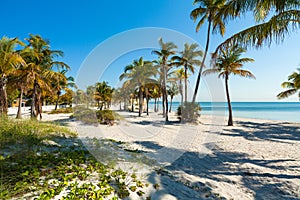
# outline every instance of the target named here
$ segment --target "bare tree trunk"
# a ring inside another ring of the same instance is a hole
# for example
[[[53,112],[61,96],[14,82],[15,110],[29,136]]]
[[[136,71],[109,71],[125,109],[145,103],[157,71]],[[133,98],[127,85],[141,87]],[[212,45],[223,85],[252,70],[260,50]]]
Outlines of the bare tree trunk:
[[[143,110],[143,95],[142,86],[140,86],[139,89],[139,117],[141,117]]]
[[[4,76],[2,76],[0,80],[0,115],[6,116],[8,111],[7,93],[6,90],[6,77]]]
[[[187,84],[188,86],[187,79],[187,66],[185,66],[185,72],[184,70],[185,76],[184,78],[185,82],[185,100],[183,101],[187,102]]]
[[[16,118],[19,119],[23,118],[22,117],[21,108],[22,110],[22,103],[23,91],[23,87],[20,88],[19,102],[17,114]]]
[[[53,110],[57,110],[57,109],[59,102],[60,95],[61,94],[57,93],[57,98],[55,106],[55,109]]]
[[[35,119],[36,118],[35,107],[36,101],[35,103],[36,99],[37,85],[36,79],[34,82],[33,94],[32,97],[31,112],[31,119]]]
[[[199,87],[201,77],[205,62],[208,51],[210,39],[211,25],[211,20],[209,20],[208,26],[207,37],[206,46],[203,58],[201,64],[197,79],[194,93],[192,101],[194,104],[197,96],[197,95]]]
[[[228,79],[228,75],[226,75],[225,79],[226,93],[228,105],[229,117],[228,122],[228,126],[233,126],[233,122],[232,111],[231,103],[229,94]]]
[[[173,96],[171,96],[170,107],[169,112],[171,113],[172,106]]]

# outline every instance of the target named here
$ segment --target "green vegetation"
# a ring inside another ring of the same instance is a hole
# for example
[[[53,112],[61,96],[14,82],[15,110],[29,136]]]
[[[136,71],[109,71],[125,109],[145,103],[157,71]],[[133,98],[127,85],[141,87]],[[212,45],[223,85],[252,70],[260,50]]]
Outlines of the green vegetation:
[[[129,174],[123,171],[101,163],[96,160],[76,137],[66,128],[53,125],[55,124],[42,123],[35,121],[20,121],[4,118],[2,118],[0,125],[0,148],[1,152],[0,157],[1,179],[0,190],[0,199],[21,198],[26,196],[26,198],[45,199],[51,199],[59,195],[66,199],[82,198],[93,199],[100,199],[108,197],[112,199],[127,198],[130,194],[129,190],[140,195],[145,194],[142,190],[145,184],[134,174]]]
[[[54,60],[57,57],[63,56],[63,52],[58,50],[52,50],[48,41],[37,35],[30,34],[29,38],[25,39],[26,44],[15,38],[11,39],[4,37],[0,40],[0,78],[0,115],[7,115],[8,103],[8,97],[12,97],[14,93],[18,92],[19,96],[19,106],[17,118],[21,118],[21,104],[25,91],[27,98],[30,98],[31,106],[31,118],[37,118],[39,115],[42,119],[42,106],[43,102],[56,102],[56,109],[60,99],[60,97],[62,90],[67,90],[69,86],[75,86],[73,77],[66,77],[66,73],[71,68],[63,62]],[[9,85],[9,95],[7,95],[7,85]],[[56,99],[52,97],[56,95]]]
[[[56,109],[55,111],[55,109],[48,113],[49,114],[56,114],[67,113],[65,114],[69,113],[73,113],[73,108],[71,107],[67,107],[65,108]]]
[[[200,116],[201,107],[200,106],[198,103],[188,102],[186,102],[182,104],[184,105],[180,105],[177,110],[177,115],[178,115],[181,122],[186,123],[198,123],[198,119]]]
[[[295,72],[291,74],[288,78],[288,80],[289,81],[283,82],[281,86],[284,88],[287,88],[287,90],[280,93],[276,96],[280,99],[286,98],[296,93],[300,90],[300,68],[297,68],[298,72]],[[299,92],[298,96],[300,100],[300,92]]]
[[[118,114],[111,110],[94,110],[81,106],[77,106],[75,107],[74,108],[74,114],[70,117],[75,118],[76,118],[76,120],[89,124],[98,123],[102,124],[106,124],[113,125],[115,121],[120,120],[123,118]]]

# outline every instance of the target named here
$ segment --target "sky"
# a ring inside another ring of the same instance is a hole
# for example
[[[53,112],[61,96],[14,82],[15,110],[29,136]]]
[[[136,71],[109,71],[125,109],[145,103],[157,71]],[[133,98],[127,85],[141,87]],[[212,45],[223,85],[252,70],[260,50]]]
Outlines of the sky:
[[[123,1],[96,0],[78,1],[67,0],[63,1],[53,0],[49,1],[27,0],[1,0],[2,10],[0,14],[1,19],[0,36],[17,37],[22,40],[30,34],[38,34],[49,40],[52,49],[63,51],[65,55],[60,60],[68,64],[72,69],[68,74],[77,77],[84,73],[89,79],[89,73],[98,75],[99,80],[104,80],[116,88],[120,83],[118,77],[123,71],[125,66],[131,63],[133,59],[137,59],[141,56],[149,60],[155,59],[151,51],[157,47],[153,44],[153,38],[158,41],[159,35],[154,34],[162,31],[161,36],[166,39],[171,39],[180,46],[180,37],[184,36],[189,41],[194,41],[204,48],[206,39],[206,23],[197,34],[195,28],[195,23],[190,19],[189,14],[194,8],[192,0],[159,0],[143,1],[139,0]],[[264,47],[258,50],[250,49],[243,56],[253,58],[256,62],[245,65],[245,69],[249,69],[256,76],[256,80],[234,77],[230,77],[230,90],[232,101],[278,101],[276,95],[282,91],[281,83],[287,80],[287,76],[300,67],[300,34],[296,31],[288,34],[282,44],[273,44],[269,47]],[[218,80],[214,76],[205,78],[201,85],[198,97],[200,101],[222,100],[225,96],[222,80]],[[215,47],[233,34],[254,24],[251,13],[238,20],[229,22],[226,26],[227,30],[224,38],[218,35],[212,35],[210,51],[214,51]],[[141,34],[135,35],[136,30],[148,30],[147,27],[155,27],[159,30],[152,34],[152,28],[148,34]],[[94,64],[99,62],[99,67],[85,68],[93,56],[100,59],[93,60]],[[190,77],[189,97],[194,87],[196,75]],[[298,97],[295,95],[283,101],[298,101]],[[130,51],[124,47],[132,47],[136,48]],[[150,46],[143,46],[151,39]],[[106,62],[105,59],[110,57],[114,59]],[[136,45],[142,45],[142,48],[133,47]],[[164,32],[173,32],[172,36]],[[130,32],[130,37],[124,37]],[[96,73],[103,71],[100,75]]]

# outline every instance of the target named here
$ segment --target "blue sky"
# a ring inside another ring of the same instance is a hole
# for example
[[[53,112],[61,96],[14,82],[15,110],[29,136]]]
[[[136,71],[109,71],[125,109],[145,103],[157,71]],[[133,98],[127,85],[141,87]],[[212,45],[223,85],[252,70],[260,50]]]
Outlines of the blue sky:
[[[56,0],[48,1],[29,0],[25,1],[21,0],[7,0],[1,2],[2,11],[0,12],[1,20],[0,36],[17,37],[23,39],[27,37],[29,33],[38,34],[50,40],[52,48],[64,51],[65,55],[62,60],[71,66],[72,70],[69,74],[76,77],[79,69],[85,59],[97,45],[117,34],[131,29],[147,27],[157,27],[171,29],[182,33],[198,42],[201,46],[205,46],[206,34],[206,25],[201,29],[199,33],[195,33],[195,23],[189,18],[189,14],[193,8],[192,0],[160,0],[142,1],[138,0],[124,1],[93,0],[83,1],[60,1]],[[298,67],[300,67],[300,52],[299,48],[300,40],[300,36],[296,31],[287,36],[283,44],[278,45],[274,44],[269,48],[265,47],[259,50],[249,50],[244,56],[255,58],[255,62],[244,66],[256,75],[256,80],[249,80],[236,77],[232,77],[230,81],[231,96],[233,101],[277,101],[276,94],[283,90],[279,85]],[[118,84],[118,77],[125,65],[130,63],[132,59],[137,58],[141,55],[148,59],[152,59],[151,50],[147,51],[136,51],[123,55],[108,66],[109,70],[100,78],[105,79],[113,85]],[[251,14],[239,20],[228,23],[225,38],[216,35],[212,36],[211,51],[213,51],[214,47],[232,34],[253,24]],[[199,100],[209,100],[211,91],[203,84],[200,90]],[[284,101],[299,101],[296,95]],[[194,87],[195,77],[191,77],[191,86],[190,91]],[[134,40],[125,42],[136,42]],[[114,48],[119,48],[116,44]]]

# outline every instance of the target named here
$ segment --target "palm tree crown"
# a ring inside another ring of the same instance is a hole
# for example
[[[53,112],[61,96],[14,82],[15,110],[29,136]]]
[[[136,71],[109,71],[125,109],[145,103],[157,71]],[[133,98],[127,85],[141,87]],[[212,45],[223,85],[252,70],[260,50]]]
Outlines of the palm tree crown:
[[[284,88],[287,88],[287,90],[280,93],[276,96],[280,99],[286,98],[296,93],[297,93],[297,91],[300,91],[300,72],[300,68],[297,68],[298,71],[293,73],[288,77],[288,81],[282,83],[282,85],[280,85]],[[299,92],[298,96],[300,100],[300,92]]]
[[[215,67],[211,69],[208,69],[204,71],[204,75],[212,73],[219,73],[219,78],[225,78],[226,94],[228,103],[229,117],[228,122],[228,126],[232,126],[233,124],[231,103],[230,99],[228,82],[230,74],[231,75],[236,75],[249,78],[255,78],[255,77],[250,71],[242,69],[244,63],[249,62],[253,62],[254,60],[250,58],[240,58],[242,53],[244,53],[246,50],[236,45],[232,46],[227,46],[227,48],[221,50],[221,54],[217,57]]]

